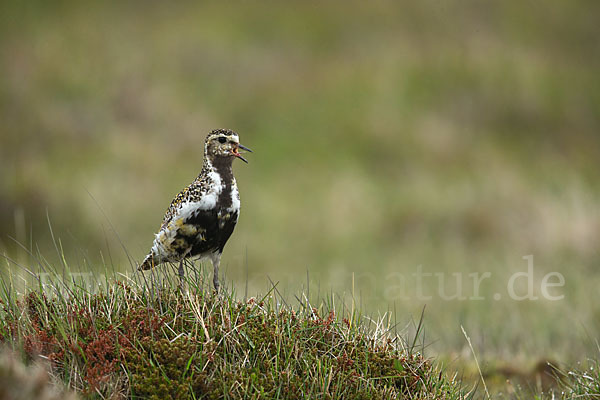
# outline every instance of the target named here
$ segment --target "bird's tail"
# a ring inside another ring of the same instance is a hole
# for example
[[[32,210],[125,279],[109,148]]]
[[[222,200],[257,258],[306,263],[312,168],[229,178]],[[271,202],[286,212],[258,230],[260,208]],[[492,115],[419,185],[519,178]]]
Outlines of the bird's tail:
[[[145,258],[141,264],[139,265],[138,270],[147,270],[151,269],[157,265],[159,265],[158,264],[151,253],[145,257]]]

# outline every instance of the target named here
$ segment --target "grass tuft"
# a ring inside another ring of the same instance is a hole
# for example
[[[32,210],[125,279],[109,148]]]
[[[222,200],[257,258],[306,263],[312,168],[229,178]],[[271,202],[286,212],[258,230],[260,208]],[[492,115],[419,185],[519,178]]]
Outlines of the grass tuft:
[[[26,361],[47,360],[53,375],[84,397],[95,398],[205,399],[240,398],[291,399],[309,398],[382,399],[407,398],[432,399],[452,399],[465,398],[458,383],[445,377],[430,361],[399,337],[380,329],[371,332],[354,311],[340,316],[332,305],[311,306],[306,299],[296,308],[279,304],[273,291],[261,299],[237,300],[233,293],[217,294],[201,290],[203,277],[195,277],[186,282],[191,290],[180,291],[169,281],[142,283],[133,280],[113,282],[95,294],[74,282],[38,288],[17,296],[8,286],[3,293],[0,315],[0,341],[20,353]]]

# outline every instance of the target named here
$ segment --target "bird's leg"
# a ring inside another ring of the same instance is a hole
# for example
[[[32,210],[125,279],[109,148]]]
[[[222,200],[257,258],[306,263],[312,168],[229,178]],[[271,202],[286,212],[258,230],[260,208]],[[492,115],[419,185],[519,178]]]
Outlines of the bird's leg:
[[[179,289],[183,291],[185,281],[184,278],[184,272],[185,274],[184,267],[184,262],[186,258],[192,249],[192,247],[189,247],[181,257],[179,265],[178,273],[179,277]]]
[[[182,290],[183,290],[184,284],[184,273],[183,258],[180,260],[178,272],[179,278],[179,289]]]
[[[213,282],[214,288],[217,293],[219,293],[220,284],[219,281],[219,275],[218,277],[219,272],[220,258],[220,254],[217,254],[216,256],[212,258],[212,261],[214,269],[213,278]]]

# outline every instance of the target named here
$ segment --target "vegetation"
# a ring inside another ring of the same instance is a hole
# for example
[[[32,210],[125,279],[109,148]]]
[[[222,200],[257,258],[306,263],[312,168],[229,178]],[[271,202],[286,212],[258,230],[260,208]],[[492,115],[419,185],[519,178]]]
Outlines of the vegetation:
[[[55,274],[52,282],[18,296],[12,287],[4,285],[0,302],[0,345],[6,349],[0,358],[0,395],[2,399],[109,398],[154,399],[304,399],[458,399],[487,398],[487,386],[467,389],[457,377],[440,368],[440,364],[424,357],[417,337],[409,341],[397,335],[389,320],[381,319],[371,328],[356,309],[334,307],[334,297],[313,307],[306,296],[293,309],[278,294],[276,287],[261,299],[236,300],[232,293],[217,295],[208,291],[202,277],[192,277],[185,282],[189,290],[182,291],[166,279],[143,283],[135,281],[108,283],[95,293],[84,289],[80,282],[63,280]],[[518,376],[517,372],[511,372],[507,392],[495,391],[494,399],[524,399],[534,395],[539,399],[600,398],[600,376],[593,360],[586,370],[566,372],[540,363],[533,380]],[[27,368],[14,355],[19,353],[23,361],[35,364]],[[494,388],[493,376],[482,377]],[[65,391],[65,385],[75,392]]]
[[[169,286],[141,286],[132,282],[118,282],[97,293],[91,293],[79,287],[62,285],[58,291],[33,290],[18,298],[5,286],[0,315],[0,339],[30,360],[47,359],[53,375],[86,398],[213,399],[231,398],[300,399],[304,398],[387,399],[401,398],[452,399],[464,398],[457,382],[448,379],[413,347],[409,347],[388,329],[368,333],[357,312],[337,316],[335,308],[323,305],[313,308],[307,301],[297,310],[278,304],[277,296],[271,293],[263,298],[239,302],[229,295],[218,296],[202,290],[200,281],[190,280],[191,290],[182,292]]]

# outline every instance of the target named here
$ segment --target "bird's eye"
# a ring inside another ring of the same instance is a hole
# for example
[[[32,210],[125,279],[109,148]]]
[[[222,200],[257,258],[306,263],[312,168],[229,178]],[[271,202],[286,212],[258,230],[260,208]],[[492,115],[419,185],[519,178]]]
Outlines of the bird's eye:
[[[224,143],[226,142],[226,138],[223,136],[222,136],[218,138],[218,141],[223,144]]]

